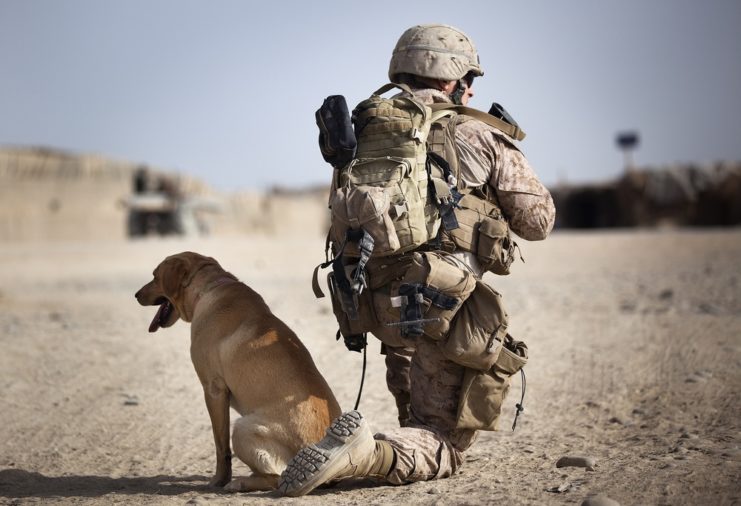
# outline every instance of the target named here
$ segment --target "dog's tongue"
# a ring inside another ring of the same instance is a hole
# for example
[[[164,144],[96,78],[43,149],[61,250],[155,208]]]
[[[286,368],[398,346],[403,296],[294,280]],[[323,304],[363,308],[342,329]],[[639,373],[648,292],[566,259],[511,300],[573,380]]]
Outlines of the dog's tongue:
[[[149,333],[157,331],[160,327],[160,322],[166,318],[165,314],[167,311],[169,305],[169,301],[166,301],[159,306],[158,310],[149,326]]]

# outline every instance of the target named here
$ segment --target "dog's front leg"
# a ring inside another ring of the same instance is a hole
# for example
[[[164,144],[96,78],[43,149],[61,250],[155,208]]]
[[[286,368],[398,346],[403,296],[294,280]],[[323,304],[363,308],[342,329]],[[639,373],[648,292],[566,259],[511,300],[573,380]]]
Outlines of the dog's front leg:
[[[215,379],[208,385],[204,386],[205,400],[211,421],[216,451],[216,473],[209,483],[210,486],[224,487],[231,479],[231,454],[229,436],[229,391],[227,387],[222,381]]]

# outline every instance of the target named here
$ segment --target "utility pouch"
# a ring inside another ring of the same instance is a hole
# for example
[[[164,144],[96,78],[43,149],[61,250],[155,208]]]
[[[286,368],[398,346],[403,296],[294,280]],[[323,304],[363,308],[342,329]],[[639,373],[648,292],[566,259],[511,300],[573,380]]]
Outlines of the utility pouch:
[[[344,244],[346,240],[348,231],[363,229],[374,238],[374,254],[383,255],[399,249],[399,240],[392,220],[389,213],[390,207],[390,199],[384,188],[369,186],[361,187],[346,187],[338,188],[331,197],[330,202],[332,217],[332,223],[330,235],[336,244]],[[344,250],[345,254],[352,256],[360,256],[356,244],[347,243]]]
[[[512,241],[508,225],[500,214],[498,217],[492,216],[485,217],[478,226],[478,243],[476,251],[477,258],[482,268],[499,275],[507,275],[514,258],[516,243]]]
[[[402,276],[385,286],[373,291],[373,303],[380,327],[373,333],[384,342],[398,342],[424,334],[437,341],[447,334],[451,321],[463,303],[473,291],[476,285],[476,280],[470,272],[448,261],[441,255],[434,252],[415,252],[411,257],[411,261]]]
[[[509,226],[496,205],[481,197],[467,192],[461,199],[454,211],[455,216],[458,223],[458,228],[444,232],[443,242],[453,242],[454,248],[474,253],[483,269],[502,275],[507,275],[514,256],[516,244],[511,238]]]
[[[331,271],[326,279],[329,288],[333,311],[339,326],[340,333],[345,337],[356,335],[372,331],[376,325],[376,320],[373,308],[371,292],[366,289],[357,294],[342,288],[342,284],[337,279],[337,273]],[[346,265],[344,270],[352,272],[353,265]]]
[[[345,98],[341,95],[333,95],[326,98],[321,106],[315,113],[316,122],[319,129],[319,145],[324,160],[336,168],[342,167],[349,163],[354,157],[356,150],[357,143],[353,128],[349,111]]]
[[[446,341],[440,345],[441,350],[446,357],[452,361],[471,369],[486,371],[494,365],[503,349],[508,323],[508,316],[504,308],[501,295],[484,282],[479,280],[476,284],[475,289],[458,311],[450,326],[450,330]]]
[[[527,362],[527,347],[524,342],[514,340],[510,335],[506,335],[501,352],[493,366],[488,371],[483,371],[466,368],[460,394],[456,428],[461,429],[486,430],[492,431],[497,429],[502,406],[509,389],[511,377],[523,368]]]

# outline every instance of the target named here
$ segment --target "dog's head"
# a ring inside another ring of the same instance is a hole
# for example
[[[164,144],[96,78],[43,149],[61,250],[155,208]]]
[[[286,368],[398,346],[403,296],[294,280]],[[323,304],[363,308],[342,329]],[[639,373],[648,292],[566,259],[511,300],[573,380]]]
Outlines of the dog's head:
[[[144,306],[160,306],[149,327],[149,332],[154,332],[161,327],[165,328],[173,325],[178,319],[182,318],[186,321],[190,321],[192,308],[188,311],[185,291],[192,282],[197,273],[207,266],[219,266],[215,259],[192,252],[184,252],[168,257],[157,266],[153,272],[153,279],[134,294],[138,302]]]

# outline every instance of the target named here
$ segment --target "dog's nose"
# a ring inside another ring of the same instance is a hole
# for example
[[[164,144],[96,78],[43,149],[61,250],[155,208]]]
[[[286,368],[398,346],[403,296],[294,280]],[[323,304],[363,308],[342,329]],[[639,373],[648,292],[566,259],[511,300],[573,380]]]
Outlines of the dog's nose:
[[[141,290],[137,291],[135,294],[135,298],[138,299],[140,294]]]

